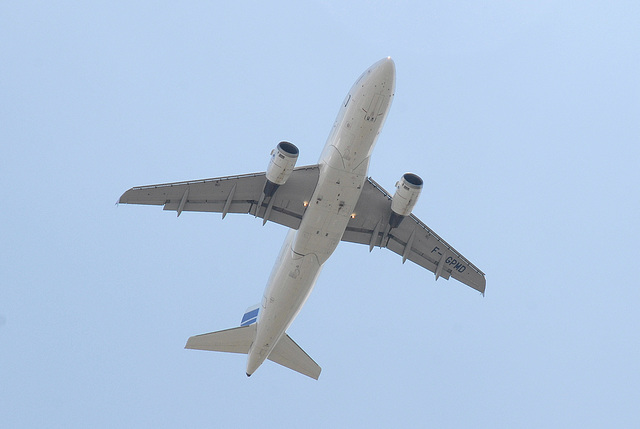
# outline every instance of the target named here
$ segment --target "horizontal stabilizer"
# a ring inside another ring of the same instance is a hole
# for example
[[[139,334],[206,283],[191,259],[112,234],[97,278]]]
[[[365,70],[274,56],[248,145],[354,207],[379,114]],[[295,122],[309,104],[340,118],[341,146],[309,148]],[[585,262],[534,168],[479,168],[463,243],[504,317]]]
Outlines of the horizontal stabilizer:
[[[185,347],[187,349],[191,349],[235,353],[248,354],[257,332],[257,324],[255,324],[204,334],[193,336],[189,338]],[[317,380],[319,377],[321,369],[315,361],[308,355],[286,334],[278,341],[278,342],[267,358],[272,361],[288,368]]]
[[[254,340],[256,333],[256,324],[246,326],[193,336],[189,338],[185,347],[187,349],[192,349],[247,354]]]
[[[281,365],[300,373],[308,376],[317,380],[321,371],[321,367],[299,346],[286,334],[279,340],[279,341],[268,357],[268,359]]]

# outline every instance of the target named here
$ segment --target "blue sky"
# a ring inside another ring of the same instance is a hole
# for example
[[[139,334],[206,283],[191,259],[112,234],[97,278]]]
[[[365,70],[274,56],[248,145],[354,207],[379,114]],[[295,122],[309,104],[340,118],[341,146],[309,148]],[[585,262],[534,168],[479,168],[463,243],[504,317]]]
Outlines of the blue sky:
[[[637,427],[640,377],[638,258],[639,222],[640,8],[636,2],[228,2],[4,2],[0,3],[0,251],[0,424],[4,427],[420,427]],[[396,96],[373,157],[369,174],[388,190],[408,170],[422,176],[426,184],[414,213],[486,273],[486,297],[453,280],[434,282],[433,275],[387,251],[343,243],[327,263],[312,295],[288,333],[324,368],[318,382],[268,362],[247,380],[244,356],[183,350],[187,337],[238,325],[244,309],[259,301],[286,229],[248,216],[185,213],[179,218],[156,207],[114,206],[119,196],[132,186],[265,170],[270,151],[280,139],[294,142],[301,150],[299,165],[315,163],[346,92],[365,67],[390,54],[397,64]]]

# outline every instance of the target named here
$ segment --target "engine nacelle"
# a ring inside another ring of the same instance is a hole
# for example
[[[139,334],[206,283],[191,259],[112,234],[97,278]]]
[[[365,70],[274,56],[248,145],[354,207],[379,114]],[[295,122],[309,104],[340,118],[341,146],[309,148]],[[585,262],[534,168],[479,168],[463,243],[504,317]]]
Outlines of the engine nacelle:
[[[412,173],[405,173],[402,177],[396,184],[396,190],[392,198],[391,206],[392,214],[390,221],[391,227],[394,228],[398,226],[404,217],[408,216],[412,211],[416,204],[423,186],[423,180],[418,176]]]
[[[291,174],[295,166],[299,153],[299,151],[297,147],[291,143],[282,141],[271,152],[271,157],[266,174],[266,178],[271,182],[278,185],[283,185],[287,180]]]
[[[287,180],[290,176],[295,166],[299,153],[299,151],[297,147],[291,143],[282,140],[271,152],[271,158],[266,173],[266,177],[267,181],[264,192],[266,196],[271,196],[279,186],[285,184]]]

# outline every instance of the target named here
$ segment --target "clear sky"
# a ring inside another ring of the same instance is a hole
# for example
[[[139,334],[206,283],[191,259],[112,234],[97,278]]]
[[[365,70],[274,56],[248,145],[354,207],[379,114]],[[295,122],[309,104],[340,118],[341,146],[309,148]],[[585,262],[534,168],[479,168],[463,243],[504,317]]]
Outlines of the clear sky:
[[[316,1],[305,2],[111,1],[81,2],[2,1],[0,5],[0,427],[452,427],[638,427],[640,395],[640,289],[637,278],[640,205],[640,4],[635,1],[438,2]],[[131,186],[263,171],[277,141],[290,140],[300,148],[299,166],[316,162],[347,90],[363,70],[385,56],[393,56],[397,70],[396,96],[373,156],[369,174],[388,190],[408,170],[422,176],[426,184],[414,213],[487,274],[486,297],[456,281],[440,279],[388,251],[343,243],[326,265],[310,298],[288,333],[324,368],[318,382],[269,362],[247,380],[244,356],[183,350],[188,336],[237,326],[245,308],[259,301],[286,229],[248,216],[165,212],[158,207],[114,206],[120,195]]]

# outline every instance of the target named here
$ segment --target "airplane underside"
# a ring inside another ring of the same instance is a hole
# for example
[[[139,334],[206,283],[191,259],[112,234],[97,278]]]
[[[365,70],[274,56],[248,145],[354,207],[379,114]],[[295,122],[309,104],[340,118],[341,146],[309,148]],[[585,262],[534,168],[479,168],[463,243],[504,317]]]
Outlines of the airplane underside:
[[[294,168],[299,152],[296,146],[288,142],[281,142],[274,149],[266,172],[193,181],[134,187],[121,196],[119,203],[163,205],[165,210],[175,210],[178,216],[185,211],[219,212],[224,217],[229,213],[247,213],[290,228],[267,284],[261,303],[246,310],[240,327],[190,337],[184,348],[247,354],[247,376],[252,375],[265,360],[270,360],[315,379],[319,377],[321,369],[286,333],[312,291],[322,267],[341,241],[345,241],[386,248],[402,256],[402,262],[409,260],[433,272],[436,278],[454,278],[484,294],[486,281],[482,272],[411,213],[423,186],[423,179],[412,173],[405,173],[397,183],[393,197],[367,175],[370,157],[389,110],[395,89],[395,65],[389,57],[372,64],[354,83],[340,109],[317,165]]]

